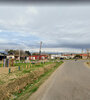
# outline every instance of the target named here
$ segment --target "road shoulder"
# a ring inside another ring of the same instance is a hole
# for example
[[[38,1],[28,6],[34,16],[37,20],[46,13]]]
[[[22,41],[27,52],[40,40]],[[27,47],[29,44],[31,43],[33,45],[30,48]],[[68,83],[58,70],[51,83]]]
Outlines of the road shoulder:
[[[90,66],[86,63],[88,62],[84,62],[84,65],[88,68],[90,68]]]

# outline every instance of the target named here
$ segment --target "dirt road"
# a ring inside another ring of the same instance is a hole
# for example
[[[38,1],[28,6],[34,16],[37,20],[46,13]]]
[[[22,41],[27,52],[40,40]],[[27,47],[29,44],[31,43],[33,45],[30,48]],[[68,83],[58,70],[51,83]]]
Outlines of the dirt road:
[[[65,63],[57,69],[41,87],[31,96],[30,97],[28,100],[90,100],[90,68],[89,68],[84,65],[84,61],[72,61],[68,60],[70,61],[65,61]]]

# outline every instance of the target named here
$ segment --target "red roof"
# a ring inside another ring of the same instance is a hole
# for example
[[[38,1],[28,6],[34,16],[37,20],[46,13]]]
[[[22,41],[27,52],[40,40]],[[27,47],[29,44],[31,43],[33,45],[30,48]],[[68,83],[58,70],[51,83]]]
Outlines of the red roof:
[[[80,56],[85,56],[86,58],[87,54],[80,54]]]
[[[35,57],[35,59],[42,59],[42,57],[46,57],[45,58],[49,56],[45,55],[31,55],[33,56],[29,56],[30,60],[34,58],[31,57]]]

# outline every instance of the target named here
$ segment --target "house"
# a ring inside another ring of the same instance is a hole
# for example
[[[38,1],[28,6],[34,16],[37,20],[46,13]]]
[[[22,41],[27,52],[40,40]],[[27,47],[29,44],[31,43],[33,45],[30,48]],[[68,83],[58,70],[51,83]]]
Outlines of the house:
[[[46,55],[31,55],[33,56],[29,56],[29,60],[44,60],[48,58],[48,56]]]
[[[0,52],[0,60],[6,59],[6,54],[8,53],[4,52]]]
[[[15,55],[15,60],[20,60],[18,59],[23,60],[27,59],[26,58],[26,56],[20,56],[19,58],[19,55]]]
[[[88,59],[89,55],[87,54],[80,54],[81,57],[82,55],[82,59]]]
[[[51,59],[56,59],[61,57],[61,54],[52,54],[51,57]]]
[[[67,59],[73,59],[74,58],[76,54],[65,54],[61,56],[65,57]]]
[[[15,59],[15,56],[13,55],[7,55],[7,59]]]

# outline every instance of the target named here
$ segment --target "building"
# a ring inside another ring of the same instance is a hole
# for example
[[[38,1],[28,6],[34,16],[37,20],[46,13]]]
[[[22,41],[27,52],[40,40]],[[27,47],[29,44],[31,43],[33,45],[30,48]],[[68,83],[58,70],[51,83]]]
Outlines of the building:
[[[19,55],[15,55],[15,60],[25,60],[26,58],[26,56],[20,56],[19,58]]]
[[[15,56],[13,55],[7,55],[7,59],[15,59]]]
[[[29,60],[44,60],[48,58],[48,56],[46,55],[31,55],[33,56],[29,56]]]
[[[65,54],[61,56],[65,57],[67,59],[72,59],[77,55],[75,54]]]
[[[54,54],[56,55],[51,55],[51,59],[58,59],[56,58],[63,59],[73,59],[75,56],[75,54]]]
[[[6,54],[8,53],[4,52],[0,52],[0,60],[6,59]]]
[[[82,59],[88,59],[88,54],[80,54],[81,57],[82,55]]]
[[[56,59],[61,57],[61,54],[52,54],[51,57],[51,59]]]

